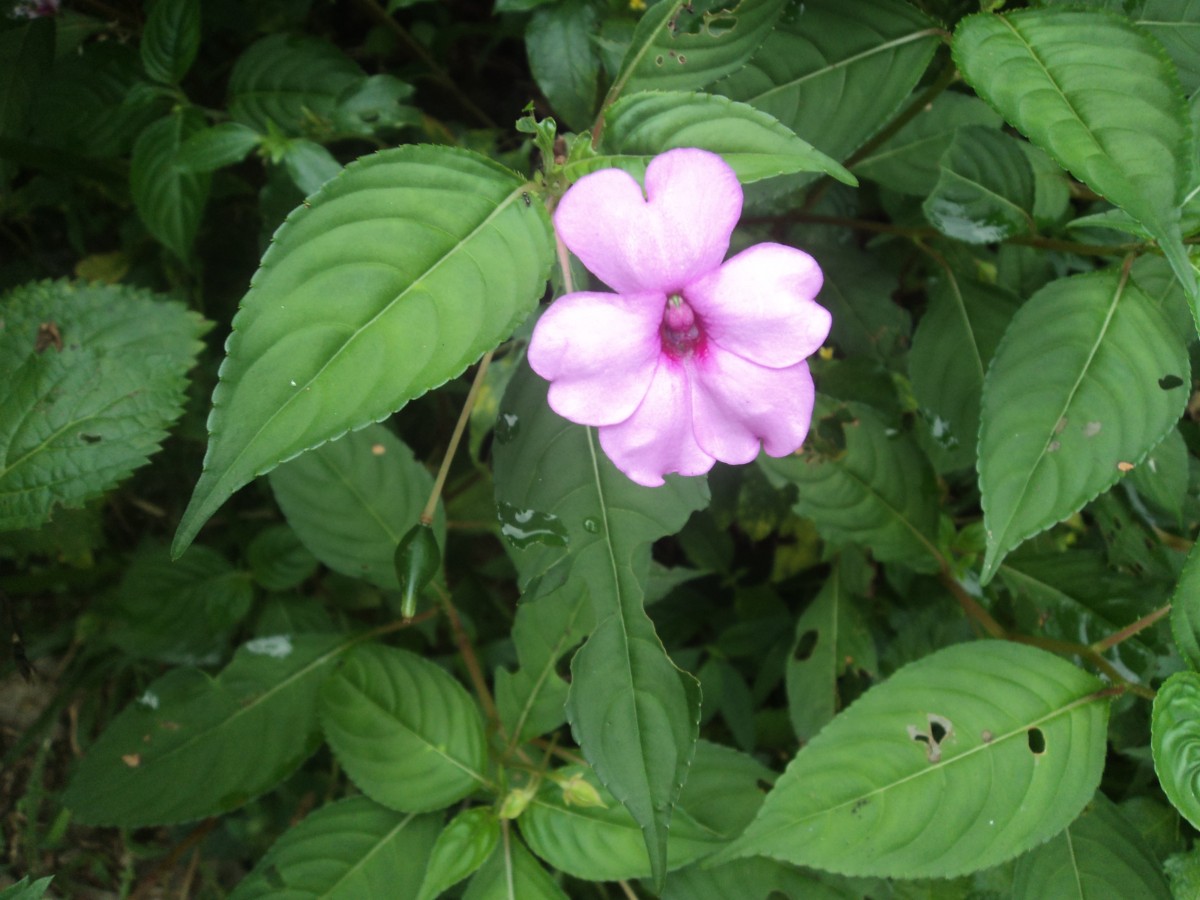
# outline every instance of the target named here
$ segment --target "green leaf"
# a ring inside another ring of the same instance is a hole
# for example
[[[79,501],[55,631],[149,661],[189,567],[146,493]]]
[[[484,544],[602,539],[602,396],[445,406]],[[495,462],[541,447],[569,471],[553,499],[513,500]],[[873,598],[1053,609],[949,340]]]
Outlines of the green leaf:
[[[539,587],[526,593],[518,607],[512,630],[512,636],[519,664],[515,672],[500,667],[495,673],[495,698],[501,721],[512,740],[527,741],[553,730],[565,721],[568,684],[556,671],[558,660],[575,647],[595,628],[592,607],[586,591],[569,584],[544,590]]]
[[[1042,9],[1020,11],[1004,16],[981,14],[961,20],[954,36],[954,57],[967,82],[1010,123],[1083,182],[1137,219],[1155,236],[1190,296],[1196,295],[1196,279],[1181,240],[1180,205],[1194,178],[1194,140],[1177,74],[1155,40],[1123,18],[1099,12]],[[1130,106],[1127,97],[1138,97],[1138,103]]]
[[[596,790],[603,805],[573,807],[565,797],[562,788],[552,781],[546,781],[519,820],[521,832],[531,850],[553,867],[577,878],[595,881],[611,881],[647,877],[651,871],[641,830],[628,811],[601,785],[587,767],[573,766],[555,771],[558,778],[581,777]],[[677,810],[672,820],[667,866],[676,869],[712,852],[724,842],[720,835],[702,826],[681,810]]]
[[[444,147],[403,146],[355,162],[292,215],[276,235],[235,319],[213,401],[206,465],[176,537],[175,552],[181,554],[201,526],[237,488],[297,454],[390,414],[410,399],[452,378],[511,333],[540,299],[553,256],[552,230],[544,205],[522,203],[525,184],[515,174],[474,153]]]
[[[494,811],[489,808],[477,807],[460,812],[442,831],[428,855],[428,862],[417,900],[433,900],[449,888],[473,873],[493,854],[500,838],[500,825]]]
[[[1096,790],[1104,763],[1108,709],[1101,681],[1042,650],[1006,642],[983,641],[947,647],[909,665],[861,697],[801,750],[769,795],[754,823],[714,861],[759,854],[847,874],[906,878],[951,877],[995,865],[1037,845],[1069,824]]]
[[[608,97],[612,100],[625,91],[668,90],[687,91],[701,88],[740,68],[759,46],[775,24],[784,5],[783,0],[665,0],[647,9],[639,22]]]
[[[75,508],[113,487],[152,455],[182,410],[189,371],[202,345],[199,339],[209,324],[177,303],[165,301],[160,296],[126,287],[62,282],[37,282],[14,289],[0,299],[0,406],[6,411],[0,418],[0,531],[35,527],[50,519],[57,507]]]
[[[408,448],[392,431],[381,425],[371,425],[314,449],[276,468],[269,476],[271,488],[286,520],[307,548],[326,566],[345,575],[362,578],[384,588],[399,589],[393,557],[401,538],[418,520],[434,481]],[[437,522],[439,542],[444,543],[444,525]]]
[[[20,136],[24,134],[35,97],[53,63],[55,29],[52,19],[40,18],[0,31],[0,136]]]
[[[988,544],[981,579],[989,582],[1003,557],[1020,543],[1070,515],[1117,481],[1123,471],[1140,463],[1175,424],[1186,403],[1191,368],[1182,338],[1172,331],[1151,300],[1113,269],[1057,280],[1039,291],[1018,311],[997,350],[983,387],[978,469]]]
[[[496,493],[501,509],[517,510],[527,522],[538,516],[557,528],[558,547],[537,542],[512,552],[525,581],[560,563],[568,569],[557,574],[571,598],[586,591],[598,626],[574,659],[567,713],[576,739],[603,784],[626,806],[643,830],[654,873],[660,878],[666,864],[666,834],[673,806],[692,754],[697,732],[699,697],[695,680],[672,665],[642,607],[652,541],[681,529],[689,514],[709,501],[705,479],[670,476],[664,487],[649,489],[629,481],[603,454],[592,431],[558,418],[546,405],[546,384],[525,367],[511,381],[501,411],[508,432],[494,444]],[[547,680],[550,652],[536,660],[543,674],[531,674],[534,685]]]
[[[143,65],[150,78],[166,84],[177,84],[189,70],[199,49],[201,33],[201,13],[199,0],[155,0],[146,21],[140,46]]]
[[[382,900],[414,896],[424,876],[426,862],[440,828],[439,815],[401,814],[381,806],[360,795],[324,806],[284,833],[233,892],[229,900],[314,900]]]
[[[475,874],[463,896],[463,900],[569,900],[564,892],[521,844],[506,837],[482,868]]]
[[[1185,92],[1192,96],[1200,87],[1200,6],[1190,0],[1146,0],[1139,13],[1133,17],[1135,24],[1152,34],[1161,42],[1176,67]]]
[[[326,183],[342,172],[342,165],[322,146],[311,141],[299,139],[288,142],[284,153],[283,162],[293,182],[300,191],[307,196],[314,194]]]
[[[1033,169],[1019,142],[1002,132],[982,126],[966,126],[957,130],[939,164],[939,177],[922,206],[927,219],[946,236],[969,243],[982,244],[999,242],[1013,236],[1035,232],[1036,228],[1031,214],[1035,200],[1035,186]]]
[[[282,525],[268,527],[258,532],[246,549],[246,558],[255,581],[264,588],[271,591],[281,591],[296,587],[309,578],[316,570],[318,562],[299,539],[292,528]],[[184,564],[180,560],[174,564],[178,566]]]
[[[1080,900],[1105,900],[1117,896],[1131,900],[1171,900],[1172,895],[1158,863],[1134,828],[1102,793],[1098,792],[1082,814],[1061,833],[1019,859],[1014,870],[1012,894],[1013,900],[1040,900],[1051,897],[1076,897]]]
[[[777,775],[752,756],[729,747],[701,739],[697,744],[694,759],[679,800],[679,805],[696,822],[724,840],[734,838],[754,819],[765,798],[767,788]]]
[[[931,301],[914,335],[909,360],[909,370],[913,392],[928,423],[933,440],[952,454],[957,463],[965,466],[974,464],[980,418],[980,404],[985,374],[1001,338],[1019,304],[1018,299],[1004,289],[947,274],[933,285]]]
[[[316,712],[317,691],[335,659],[351,644],[346,638],[334,635],[256,638],[243,646],[217,679],[193,668],[175,669],[152,683],[140,697],[120,714],[86,754],[62,800],[82,822],[131,828],[188,821],[231,811],[278,785],[309,757],[320,743]],[[252,747],[252,764],[246,764]]]
[[[230,76],[229,90],[231,95],[229,111],[232,118],[262,133],[268,133],[268,122],[272,122],[288,135],[332,136],[339,98],[366,78],[361,68],[334,45],[320,39],[304,35],[275,34],[258,41],[240,56]]]
[[[763,858],[737,860],[718,866],[711,866],[704,862],[697,863],[685,869],[671,873],[661,900],[729,900],[736,897],[740,900],[774,900],[781,896],[794,900],[848,900],[848,895],[842,891],[823,884],[813,875],[777,861]]]
[[[190,259],[191,251],[209,193],[210,179],[209,174],[187,171],[175,164],[178,151],[184,142],[203,127],[202,116],[193,108],[186,108],[160,120],[143,131],[134,146],[130,167],[130,190],[139,215],[151,234],[182,260]]]
[[[884,267],[875,264],[874,257],[853,247],[819,243],[806,247],[821,264],[825,278],[818,301],[832,313],[833,319],[830,341],[851,357],[861,356],[885,362],[891,359],[902,349],[906,349],[911,329],[911,315],[890,298],[896,286],[894,279]]]
[[[976,97],[956,92],[943,92],[893,136],[857,161],[853,168],[855,174],[872,180],[890,189],[913,196],[924,197],[932,191],[939,175],[939,162],[960,127],[972,125],[998,129],[1002,121],[988,106]]]
[[[783,18],[746,66],[715,87],[716,91],[765,111],[834,159],[844,160],[891,117],[919,80],[939,42],[939,32],[932,21],[903,0],[808,0],[791,15]]]
[[[240,162],[263,141],[263,136],[253,129],[236,122],[225,122],[210,128],[203,129],[190,136],[181,146],[176,156],[176,165],[191,172],[208,172]]]
[[[23,876],[21,880],[0,891],[0,900],[41,900],[53,880],[53,876],[47,876],[30,883],[28,876]]]
[[[369,643],[350,652],[322,688],[320,698],[321,723],[327,739],[348,775],[366,795],[392,809],[417,812],[440,809],[486,785],[487,751],[482,718],[465,689],[440,667],[409,652]]]
[[[857,185],[856,179],[838,163],[818,151],[771,116],[752,107],[711,93],[649,92],[630,95],[616,102],[606,112],[601,152],[640,157],[635,175],[640,175],[652,157],[673,148],[696,147],[720,154],[735,171],[740,181],[748,183],[780,175],[804,172],[822,172],[848,184]],[[585,159],[581,168],[599,168],[601,163],[629,168],[629,160],[609,160],[603,156],[594,161]]]
[[[1182,657],[1193,670],[1200,670],[1200,550],[1194,545],[1181,572],[1173,597],[1170,618],[1172,636]]]
[[[382,130],[421,125],[422,117],[420,110],[403,102],[411,97],[414,90],[411,85],[391,75],[381,74],[366,77],[362,81],[348,85],[339,96],[333,114],[334,128],[339,135],[371,136]]]
[[[110,624],[106,637],[132,657],[186,665],[214,665],[224,659],[232,632],[250,611],[254,591],[246,574],[239,572],[217,551],[201,546],[187,560],[173,563],[165,546],[147,546],[130,563],[113,598],[100,606]]]
[[[585,0],[566,0],[537,10],[530,19],[525,34],[526,49],[531,73],[556,114],[571,129],[581,131],[588,128],[598,99],[600,61],[592,45],[592,39],[597,27],[597,7]]]
[[[932,468],[909,437],[894,433],[871,408],[855,403],[837,405],[819,396],[811,432],[802,454],[776,459],[760,457],[758,463],[776,485],[791,483],[800,488],[794,510],[800,515],[812,519],[823,537],[836,544],[851,542],[867,547],[878,561],[900,562],[922,571],[936,570],[939,557],[935,542],[937,533],[937,505]],[[823,447],[819,432],[825,419],[844,436],[844,451]]]
[[[1185,442],[1178,429],[1172,429],[1161,443],[1152,450],[1143,463],[1130,474],[1129,483],[1137,492],[1140,498],[1148,502],[1154,509],[1164,511],[1171,523],[1181,527],[1184,520],[1184,504],[1188,497],[1189,467],[1189,456]]]
[[[1197,792],[1197,781],[1200,770],[1200,717],[1196,714],[1200,705],[1200,674],[1194,671],[1181,671],[1172,674],[1158,690],[1154,700],[1151,721],[1151,745],[1156,773],[1164,792],[1175,808],[1195,827],[1200,823],[1200,797]]]

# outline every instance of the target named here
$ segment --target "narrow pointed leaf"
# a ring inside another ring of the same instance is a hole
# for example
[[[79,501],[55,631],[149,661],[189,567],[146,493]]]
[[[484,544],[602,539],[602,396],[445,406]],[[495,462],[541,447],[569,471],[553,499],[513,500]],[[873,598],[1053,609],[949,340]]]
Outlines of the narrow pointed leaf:
[[[453,377],[508,335],[528,314],[543,291],[553,253],[551,227],[543,205],[522,203],[523,181],[513,173],[476,154],[444,147],[406,146],[359,160],[330,182],[279,229],[235,321],[213,401],[206,465],[176,537],[175,552],[181,554],[206,519],[239,487],[299,453],[388,415],[415,397]]]
[[[602,783],[625,805],[643,830],[654,874],[660,879],[666,867],[667,829],[695,745],[699,712],[698,686],[693,678],[673,666],[642,607],[652,540],[679,530],[691,512],[708,503],[706,480],[671,476],[664,487],[649,489],[633,483],[608,462],[591,431],[561,419],[546,406],[546,385],[524,366],[510,384],[500,411],[507,433],[496,441],[496,493],[503,523],[507,514],[513,521],[501,530],[521,542],[513,554],[522,577],[558,577],[566,590],[587,593],[597,628],[573,661],[567,713],[574,735]],[[543,522],[538,539],[528,538],[530,522]],[[550,654],[539,657],[543,673]]]
[[[433,900],[446,890],[472,874],[492,856],[500,838],[500,826],[494,810],[484,807],[476,807],[461,812],[445,826],[428,855],[428,862],[417,900]]]
[[[281,465],[269,474],[269,484],[285,517],[307,548],[323,563],[335,571],[390,589],[399,589],[393,555],[402,537],[418,520],[434,481],[408,448],[392,431],[381,425],[370,425],[319,447]],[[444,526],[440,509],[434,535],[444,544]]]
[[[426,861],[440,828],[440,816],[397,813],[360,795],[322,807],[285,833],[259,861],[255,868],[230,896],[230,900],[380,900],[415,896],[424,875]]]
[[[1082,814],[1061,833],[1024,856],[1018,861],[1013,874],[1013,900],[1040,900],[1051,897],[1070,897],[1082,900],[1105,900],[1117,896],[1131,900],[1171,900],[1172,894],[1160,866],[1138,832],[1103,794],[1098,792]]]
[[[666,0],[647,9],[638,25],[609,97],[623,91],[666,90],[693,90],[708,85],[742,66],[770,31],[784,6],[783,0],[722,0],[696,3],[689,0]]]
[[[950,877],[995,865],[1041,843],[1072,821],[1096,790],[1104,762],[1109,704],[1098,679],[1047,652],[1011,643],[986,641],[952,646],[909,665],[856,701],[797,755],[766,800],[756,820],[716,861],[759,854],[845,874],[907,878]]]
[[[1172,805],[1195,827],[1200,826],[1200,792],[1197,787],[1200,782],[1200,714],[1200,673],[1193,671],[1181,671],[1172,674],[1156,693],[1151,717],[1151,745],[1155,769],[1159,782]]]
[[[939,42],[935,23],[903,0],[808,0],[791,15],[783,17],[746,66],[715,86],[717,92],[765,111],[834,159],[843,161],[894,114],[921,76]]]
[[[318,688],[334,662],[351,642],[340,634],[258,638],[245,644],[217,679],[195,669],[176,669],[151,684],[139,699],[124,710],[89,750],[62,800],[82,822],[125,827],[171,824],[229,812],[274,787],[306,760],[320,743],[316,709]],[[253,748],[253,765],[247,765],[247,748]]]
[[[193,134],[182,144],[176,157],[176,165],[193,172],[207,172],[240,162],[263,140],[263,135],[248,127],[236,122],[226,122]]]
[[[985,583],[993,576],[1003,556],[1020,543],[1070,515],[1116,482],[1123,472],[1139,464],[1176,423],[1186,403],[1190,366],[1183,339],[1172,331],[1152,301],[1113,268],[1102,272],[1060,279],[1044,287],[1018,311],[997,351],[984,385],[979,446],[979,473],[988,545],[982,576]]]
[[[1194,178],[1194,141],[1178,76],[1156,41],[1124,18],[1100,12],[1045,9],[1020,11],[1003,16],[982,13],[962,20],[955,33],[954,57],[967,82],[1008,121],[1076,177],[1138,220],[1155,236],[1189,295],[1196,296],[1196,280],[1181,240],[1180,205]]]
[[[403,811],[425,811],[443,808],[485,785],[487,757],[483,723],[478,711],[465,689],[440,667],[409,652],[370,643],[350,653],[320,691],[320,720],[327,739],[349,776],[366,795],[388,807]]]
[[[199,339],[209,324],[177,302],[127,287],[92,284],[73,285],[62,281],[34,283],[14,289],[3,297],[0,325],[0,470],[0,531],[36,527],[51,518],[56,507],[75,508],[116,485],[154,454],[183,407],[188,372],[202,346]]]
[[[937,568],[936,530],[937,512],[933,472],[923,455],[908,436],[892,434],[874,410],[860,404],[838,405],[819,399],[813,425],[817,440],[811,434],[802,455],[775,459],[760,457],[759,464],[775,483],[791,482],[799,487],[795,512],[812,519],[825,539],[839,543],[852,542],[868,547],[878,560],[903,562],[922,571]],[[844,449],[822,449],[820,442],[820,424],[827,416],[844,437]]]
[[[646,92],[627,96],[611,106],[607,113],[600,152],[639,157],[643,167],[654,156],[672,148],[695,147],[718,153],[734,169],[743,184],[780,175],[804,172],[822,172],[853,186],[858,182],[844,167],[813,147],[773,117],[751,106],[713,94],[673,92]],[[614,161],[602,155],[594,160],[583,160],[579,166],[588,170],[608,165],[628,164],[629,160]]]

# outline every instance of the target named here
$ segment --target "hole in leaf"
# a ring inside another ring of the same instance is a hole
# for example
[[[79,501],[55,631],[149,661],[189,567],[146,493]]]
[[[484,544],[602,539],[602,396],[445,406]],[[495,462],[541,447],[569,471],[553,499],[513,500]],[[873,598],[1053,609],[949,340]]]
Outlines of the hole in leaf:
[[[819,633],[814,629],[810,629],[801,635],[797,643],[794,655],[795,660],[801,662],[806,661],[811,658],[819,639]]]
[[[1045,753],[1046,749],[1046,743],[1044,734],[1040,729],[1035,727],[1028,730],[1027,734],[1029,750],[1036,755],[1041,755]]]
[[[947,734],[947,729],[942,724],[931,717],[930,722],[930,736],[933,741],[940,744]]]
[[[81,433],[80,436],[85,443],[92,444],[99,443],[102,439],[100,435]]]
[[[1176,375],[1168,374],[1157,380],[1159,387],[1163,390],[1170,390],[1180,386],[1184,383],[1182,378]]]

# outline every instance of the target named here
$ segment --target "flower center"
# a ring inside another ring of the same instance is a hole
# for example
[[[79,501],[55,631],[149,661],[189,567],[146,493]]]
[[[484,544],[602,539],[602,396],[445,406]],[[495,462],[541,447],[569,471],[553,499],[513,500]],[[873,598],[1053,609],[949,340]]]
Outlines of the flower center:
[[[660,330],[664,352],[677,359],[692,355],[704,337],[693,310],[681,294],[671,294],[668,299]]]

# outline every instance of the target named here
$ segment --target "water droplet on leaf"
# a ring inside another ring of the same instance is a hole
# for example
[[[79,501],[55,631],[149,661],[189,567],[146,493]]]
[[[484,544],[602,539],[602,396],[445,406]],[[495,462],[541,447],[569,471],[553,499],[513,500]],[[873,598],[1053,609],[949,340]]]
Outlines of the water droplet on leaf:
[[[510,504],[501,502],[498,506],[498,517],[501,523],[501,532],[517,549],[524,549],[535,543],[540,543],[552,546],[565,546],[568,538],[566,528],[557,516],[530,509],[520,509]]]
[[[497,419],[495,430],[495,440],[500,443],[507,443],[515,439],[519,432],[519,418],[514,414],[501,413]]]
[[[586,531],[593,534],[599,533],[600,529],[600,524],[599,520],[593,517],[586,517],[583,522],[583,526]]]

